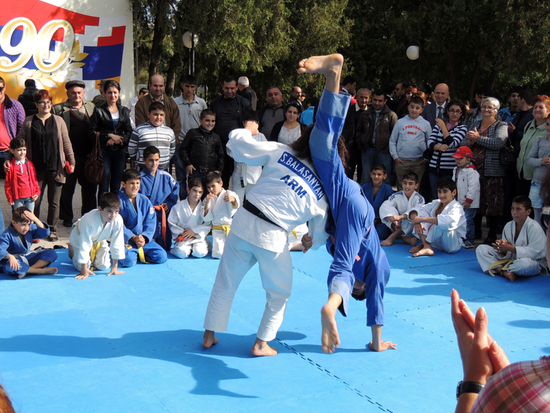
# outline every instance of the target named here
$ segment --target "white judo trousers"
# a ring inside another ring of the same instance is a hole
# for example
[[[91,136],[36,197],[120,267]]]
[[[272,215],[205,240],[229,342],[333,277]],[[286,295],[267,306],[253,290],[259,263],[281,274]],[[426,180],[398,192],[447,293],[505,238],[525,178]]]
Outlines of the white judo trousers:
[[[221,258],[205,317],[204,329],[214,331],[227,331],[229,315],[235,293],[245,275],[254,264],[258,263],[263,287],[266,292],[266,298],[267,302],[257,335],[259,339],[267,342],[276,338],[276,334],[282,323],[288,300],[291,294],[292,283],[293,279],[292,272],[292,262],[287,245],[281,253],[272,252],[254,245],[242,239],[230,232],[227,238],[224,252]]]
[[[489,245],[479,245],[476,249],[476,256],[481,268],[484,273],[488,273],[490,266],[494,263],[509,257],[504,254],[499,253],[495,248]],[[541,274],[541,265],[537,261],[530,258],[517,258],[505,269],[512,272],[517,275],[524,276],[533,276]]]

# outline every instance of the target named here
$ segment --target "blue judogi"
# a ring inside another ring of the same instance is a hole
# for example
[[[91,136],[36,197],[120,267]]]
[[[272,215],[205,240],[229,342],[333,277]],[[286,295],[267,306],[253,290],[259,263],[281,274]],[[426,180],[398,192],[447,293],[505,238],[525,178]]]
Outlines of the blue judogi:
[[[366,198],[372,206],[374,210],[375,214],[375,220],[380,220],[380,207],[384,201],[388,199],[393,193],[391,186],[383,182],[381,186],[378,191],[377,195],[375,199],[373,199],[373,185],[372,181],[365,183],[362,187],[363,192]],[[377,232],[380,239],[384,240],[391,235],[391,230],[382,222],[378,222],[375,226]]]
[[[310,141],[311,155],[331,207],[332,219],[327,225],[326,232],[334,237],[334,243],[330,237],[326,247],[334,258],[329,270],[328,281],[329,293],[340,294],[343,300],[340,310],[346,316],[350,297],[355,278],[365,283],[368,326],[384,324],[384,310],[383,303],[384,289],[389,279],[390,269],[386,256],[380,245],[379,237],[372,226],[375,216],[373,208],[364,196],[359,185],[347,177],[337,151],[338,139],[342,130],[350,100],[349,96],[333,94],[324,89],[318,108],[315,126],[312,131]]]
[[[46,237],[50,234],[50,230],[47,224],[44,224],[47,228],[41,228],[31,221],[29,230],[24,236],[25,243],[23,244],[19,235],[13,228],[11,223],[8,227],[0,236],[0,269],[6,274],[13,276],[17,276],[26,274],[31,266],[40,260],[48,261],[51,263],[57,260],[57,253],[51,249],[42,249],[31,252],[30,248],[33,244],[32,240]],[[20,266],[20,270],[11,270],[9,260],[5,257],[9,254],[15,256]]]
[[[138,193],[136,199],[136,208],[135,208],[123,189],[119,192],[119,196],[121,203],[120,214],[124,223],[124,242],[132,247],[126,250],[126,257],[118,262],[122,267],[131,267],[137,263],[139,251],[136,244],[129,239],[135,235],[141,235],[145,237],[146,243],[143,249],[145,260],[149,263],[164,263],[167,259],[167,253],[160,245],[155,242],[153,238],[156,227],[156,215],[152,204],[145,195]]]
[[[159,206],[166,202],[169,212],[164,214],[162,209],[156,208],[156,216],[157,220],[154,240],[166,250],[171,248],[172,238],[169,226],[167,223],[167,218],[170,210],[178,202],[179,188],[179,184],[170,174],[159,169],[154,177],[145,167],[140,172],[141,176],[141,184],[139,192],[145,195],[155,207]],[[165,236],[163,239],[162,232],[163,224],[165,229]]]

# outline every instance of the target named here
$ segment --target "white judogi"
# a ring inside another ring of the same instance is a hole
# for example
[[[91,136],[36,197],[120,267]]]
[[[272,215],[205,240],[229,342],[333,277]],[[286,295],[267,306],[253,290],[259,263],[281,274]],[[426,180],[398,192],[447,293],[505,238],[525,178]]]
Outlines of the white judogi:
[[[301,224],[288,234],[288,246],[290,250],[294,244],[300,243],[301,245],[301,240],[304,235],[308,233],[308,229],[307,224]]]
[[[263,167],[259,166],[248,165],[243,162],[238,162],[234,161],[234,171],[232,177],[232,190],[238,195],[241,202],[243,202],[247,193],[252,189],[261,175]],[[263,133],[259,133],[251,137],[258,142],[268,142]],[[227,154],[232,157],[231,144],[229,140],[226,146]]]
[[[81,271],[81,264],[87,264],[88,268],[92,266],[99,270],[105,270],[111,268],[111,263],[109,249],[113,259],[121,260],[125,258],[124,229],[123,218],[118,214],[114,220],[104,225],[101,218],[99,209],[95,209],[82,216],[78,221],[74,223],[70,234],[69,241],[74,250],[74,255],[72,259],[74,265],[77,270]],[[90,254],[96,242],[100,242],[100,246],[92,263]],[[107,242],[110,241],[110,248]]]
[[[260,340],[269,341],[274,339],[283,319],[286,306],[292,288],[292,264],[287,243],[287,234],[300,224],[308,221],[309,233],[313,240],[313,248],[317,248],[325,243],[327,236],[325,229],[328,204],[320,181],[309,162],[297,158],[288,146],[274,142],[256,142],[249,131],[244,129],[235,129],[229,135],[234,159],[238,162],[245,162],[249,165],[263,166],[262,174],[256,185],[247,195],[248,200],[268,217],[274,224],[266,221],[241,208],[236,212],[220,263],[208,306],[204,324],[205,330],[218,331],[226,331],[231,307],[234,295],[242,279],[250,268],[257,262],[259,266],[263,287],[266,291],[267,302],[257,336]]]
[[[203,224],[204,207],[203,202],[199,200],[193,211],[189,204],[188,199],[184,199],[173,206],[168,217],[168,222],[172,236],[174,240],[187,229],[190,229],[197,234],[194,238],[184,241],[176,242],[170,251],[170,253],[179,258],[187,258],[191,253],[194,257],[201,258],[208,254],[209,247],[209,243],[206,237],[210,229],[210,225]]]
[[[424,232],[427,236],[426,240],[434,247],[445,252],[452,253],[458,252],[463,244],[463,239],[466,234],[466,219],[463,208],[455,199],[449,203],[437,217],[438,225],[423,222]],[[435,213],[440,204],[440,200],[436,200],[427,204],[420,208],[415,208],[410,212],[417,210],[418,216],[425,217],[436,217]],[[415,236],[420,239],[420,234],[415,234]]]
[[[425,201],[423,197],[417,192],[415,190],[408,200],[403,190],[401,190],[393,194],[385,201],[381,204],[379,211],[380,218],[385,225],[393,231],[391,224],[392,224],[388,217],[391,215],[400,215],[407,214],[407,217],[411,210],[424,205]],[[409,218],[401,221],[401,228],[405,236],[411,237],[413,233],[414,227]]]
[[[227,236],[225,231],[221,229],[214,229],[215,226],[231,226],[235,214],[238,208],[241,204],[238,195],[232,191],[223,189],[216,198],[209,200],[209,209],[206,215],[203,219],[204,224],[211,225],[212,227],[212,236],[213,240],[212,244],[212,258],[221,258]],[[233,208],[232,203],[223,201],[227,193],[235,198],[237,203],[237,208]]]
[[[477,259],[483,272],[487,273],[491,265],[497,261],[510,258],[514,260],[506,269],[520,276],[548,275],[548,271],[546,261],[546,255],[547,239],[541,226],[528,216],[518,236],[516,241],[514,241],[516,233],[516,223],[513,221],[508,222],[504,228],[502,235],[502,239],[511,243],[516,247],[517,254],[510,253],[504,254],[499,253],[492,246],[486,245],[481,245],[477,247],[476,252]]]

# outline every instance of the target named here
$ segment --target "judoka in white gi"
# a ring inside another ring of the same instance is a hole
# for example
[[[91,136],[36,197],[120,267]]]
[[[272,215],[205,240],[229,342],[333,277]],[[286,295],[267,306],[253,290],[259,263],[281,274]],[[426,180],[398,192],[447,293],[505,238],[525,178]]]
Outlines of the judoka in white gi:
[[[397,192],[393,194],[385,201],[381,204],[379,213],[381,221],[393,232],[386,239],[381,242],[381,246],[391,246],[398,237],[402,237],[405,242],[413,246],[416,244],[416,239],[413,234],[414,227],[409,218],[409,214],[413,209],[421,207],[425,204],[424,198],[416,191],[419,185],[417,173],[411,172],[403,175],[402,184],[403,190]]]
[[[0,236],[0,269],[6,274],[22,279],[28,274],[36,275],[53,274],[57,274],[57,268],[48,266],[57,259],[57,253],[52,249],[45,249],[40,247],[32,251],[33,239],[38,239],[47,237],[50,232],[49,226],[41,221],[26,207],[22,206],[14,209],[12,216],[12,222],[8,227]]]
[[[317,248],[325,243],[327,236],[325,229],[328,204],[320,181],[309,159],[309,144],[297,140],[292,147],[275,142],[258,142],[252,138],[253,123],[247,122],[244,129],[233,130],[229,136],[234,160],[256,166],[263,166],[262,174],[256,185],[248,194],[242,208],[235,214],[220,263],[208,306],[204,324],[205,331],[203,345],[206,349],[217,343],[214,331],[226,331],[231,307],[234,295],[242,279],[254,264],[258,263],[263,287],[266,291],[267,302],[254,345],[251,351],[254,356],[273,356],[278,352],[266,343],[275,338],[283,319],[287,301],[290,296],[292,284],[292,264],[287,243],[288,232],[300,224],[308,222],[309,234],[313,239],[313,246]]]
[[[130,267],[136,264],[138,260],[143,263],[159,264],[167,261],[167,253],[161,246],[154,241],[154,236],[156,228],[156,216],[154,208],[148,198],[139,192],[141,177],[140,173],[133,169],[128,169],[123,172],[122,181],[123,187],[119,193],[120,203],[121,201],[120,214],[124,223],[124,241],[126,245],[126,257],[120,261],[121,266],[126,267]]]
[[[141,181],[140,192],[148,198],[155,208],[157,220],[156,228],[154,236],[154,240],[167,251],[171,249],[172,238],[167,220],[168,215],[172,207],[178,202],[179,188],[179,184],[170,174],[165,171],[158,169],[160,158],[159,149],[153,146],[149,146],[143,151],[143,155],[145,162],[145,167],[140,171],[141,177]]]
[[[502,233],[502,239],[497,241],[493,246],[485,245],[479,245],[476,250],[477,259],[483,272],[502,275],[513,282],[517,276],[533,276],[541,274],[548,275],[546,256],[547,238],[541,226],[529,217],[532,209],[530,199],[525,196],[519,196],[513,199],[511,212],[513,220],[506,224]]]
[[[204,206],[201,198],[204,191],[204,187],[200,178],[188,178],[187,198],[179,202],[171,209],[168,220],[172,236],[175,242],[169,253],[179,258],[186,258],[191,255],[197,258],[201,258],[207,255],[210,248],[210,243],[206,237],[210,229],[210,225],[203,224]]]
[[[409,217],[414,225],[414,232],[416,237],[421,239],[422,243],[414,247],[410,251],[414,257],[425,255],[434,255],[433,247],[448,253],[455,253],[459,251],[462,246],[464,238],[466,234],[466,219],[462,205],[454,199],[456,196],[456,183],[449,177],[444,177],[437,181],[437,189],[439,199],[427,204],[420,208],[416,207],[409,213]]]
[[[113,275],[124,274],[118,270],[118,262],[125,257],[124,234],[123,218],[119,215],[120,201],[116,194],[108,192],[103,194],[98,203],[98,208],[87,213],[74,223],[69,239],[69,255],[76,269],[80,271],[76,278],[84,279],[91,275],[95,275],[92,271],[92,267],[98,270],[105,270],[112,267],[107,275]]]
[[[234,216],[241,203],[239,198],[235,192],[223,188],[223,184],[220,173],[215,172],[211,172],[206,176],[205,183],[208,193],[204,201],[204,215],[203,222],[212,226],[212,258],[221,258]]]

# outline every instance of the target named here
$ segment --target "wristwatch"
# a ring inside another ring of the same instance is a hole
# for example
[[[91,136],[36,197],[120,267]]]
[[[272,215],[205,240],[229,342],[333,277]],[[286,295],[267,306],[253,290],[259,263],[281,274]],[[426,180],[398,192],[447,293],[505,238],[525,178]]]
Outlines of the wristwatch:
[[[480,383],[467,381],[468,382],[460,381],[459,381],[457,386],[456,393],[457,401],[462,393],[474,393],[479,394],[482,389],[485,386]]]

